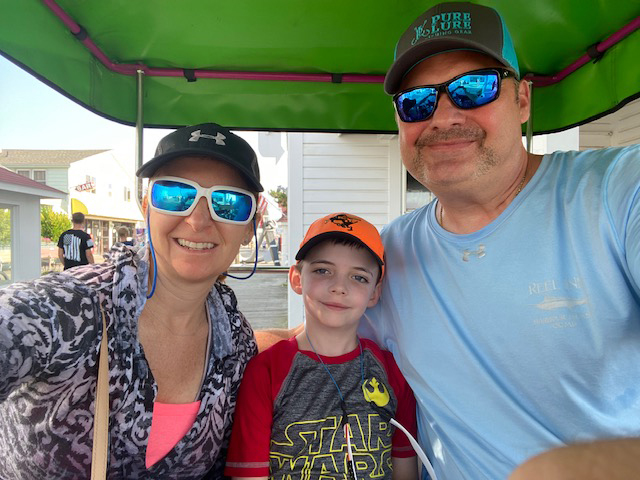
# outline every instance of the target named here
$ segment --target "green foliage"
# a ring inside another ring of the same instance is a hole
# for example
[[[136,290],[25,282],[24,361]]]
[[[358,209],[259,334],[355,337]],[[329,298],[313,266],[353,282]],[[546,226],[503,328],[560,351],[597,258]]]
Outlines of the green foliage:
[[[11,244],[11,211],[8,209],[0,209],[0,246],[7,246]]]
[[[282,186],[278,186],[276,190],[271,190],[268,192],[276,201],[282,210],[286,211],[287,205],[287,188]]]
[[[57,213],[52,210],[51,206],[43,205],[41,208],[41,236],[56,242],[62,233],[71,227],[71,221],[65,213]]]

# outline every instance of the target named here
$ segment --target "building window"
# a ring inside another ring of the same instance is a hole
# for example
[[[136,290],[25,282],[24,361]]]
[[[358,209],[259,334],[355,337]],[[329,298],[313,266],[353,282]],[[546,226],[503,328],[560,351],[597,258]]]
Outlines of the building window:
[[[86,184],[89,186],[88,191],[95,194],[96,192],[96,179],[94,176],[86,175]]]
[[[412,211],[425,205],[432,201],[435,197],[432,192],[427,189],[421,184],[408,172],[406,172],[406,204],[405,213]]]
[[[33,180],[42,184],[46,184],[46,170],[33,170]]]
[[[30,179],[31,178],[31,174],[30,170],[16,170],[16,172],[17,174],[25,177]]]

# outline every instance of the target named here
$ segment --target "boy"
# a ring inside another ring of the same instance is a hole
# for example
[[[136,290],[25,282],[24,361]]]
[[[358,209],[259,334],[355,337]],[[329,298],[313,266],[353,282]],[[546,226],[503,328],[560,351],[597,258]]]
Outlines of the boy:
[[[384,250],[377,228],[359,217],[339,212],[316,220],[310,227],[296,256],[298,263],[289,269],[290,288],[303,297],[306,318],[304,330],[295,337],[279,342],[250,361],[245,372],[239,394],[225,474],[234,478],[391,479],[418,479],[418,472],[415,454],[406,436],[389,423],[392,417],[414,435],[416,431],[415,402],[412,391],[402,376],[390,353],[381,350],[370,340],[357,338],[356,332],[360,319],[366,308],[375,305],[379,298],[384,270]]]

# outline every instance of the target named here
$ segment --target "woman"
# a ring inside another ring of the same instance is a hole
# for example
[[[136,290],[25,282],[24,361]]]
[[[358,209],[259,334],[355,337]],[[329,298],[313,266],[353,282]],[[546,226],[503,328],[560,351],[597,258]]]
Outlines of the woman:
[[[108,263],[77,267],[62,274],[53,274],[29,283],[15,284],[0,292],[0,478],[24,479],[89,478],[90,471],[97,364],[104,311],[108,340],[110,397],[108,478],[221,478],[237,389],[246,363],[257,352],[253,332],[243,315],[237,309],[233,290],[216,280],[232,263],[242,244],[250,241],[255,225],[256,198],[261,188],[256,154],[244,140],[216,124],[204,124],[177,130],[160,140],[155,157],[140,168],[137,176],[151,178],[143,206],[148,229],[148,244],[138,248],[116,246]]]

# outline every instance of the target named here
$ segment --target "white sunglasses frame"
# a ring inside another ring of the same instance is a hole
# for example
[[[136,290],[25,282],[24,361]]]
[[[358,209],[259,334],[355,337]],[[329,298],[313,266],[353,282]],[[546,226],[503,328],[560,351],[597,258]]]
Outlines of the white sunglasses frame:
[[[148,189],[149,195],[148,201],[149,207],[153,210],[163,214],[177,216],[189,216],[193,211],[201,198],[205,198],[211,216],[214,221],[236,225],[246,225],[252,221],[256,212],[257,206],[257,200],[255,196],[252,192],[236,187],[225,185],[216,185],[206,188],[194,181],[180,177],[166,176],[151,179]],[[186,211],[169,211],[154,206],[151,198],[153,186],[157,181],[170,181],[182,183],[193,187],[197,190],[196,197],[191,205]],[[219,190],[223,190],[245,194],[252,198],[252,207],[250,215],[246,221],[236,221],[223,218],[217,215],[214,210],[210,197],[211,193]]]

